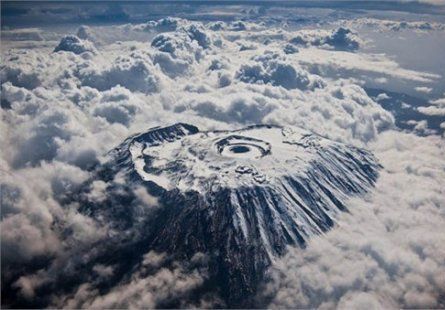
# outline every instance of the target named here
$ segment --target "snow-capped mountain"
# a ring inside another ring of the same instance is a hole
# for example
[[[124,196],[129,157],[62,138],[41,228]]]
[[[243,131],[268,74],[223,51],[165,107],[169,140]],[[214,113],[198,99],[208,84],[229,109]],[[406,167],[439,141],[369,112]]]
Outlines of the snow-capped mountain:
[[[150,220],[138,226],[126,205],[132,200],[130,191],[116,190],[107,194],[107,202],[99,204],[84,203],[84,211],[102,220],[107,224],[137,230],[141,246],[146,250],[165,252],[183,259],[190,258],[199,251],[210,256],[210,286],[214,285],[229,306],[249,305],[248,300],[255,292],[264,272],[274,259],[285,253],[287,245],[297,245],[303,247],[311,236],[325,232],[334,225],[336,213],[347,210],[346,203],[348,197],[364,193],[373,186],[378,176],[379,165],[373,155],[365,150],[332,141],[298,128],[259,125],[233,131],[201,131],[195,126],[182,123],[162,128],[154,128],[144,133],[130,137],[110,153],[112,159],[98,170],[97,177],[106,181],[118,178],[125,188],[142,185],[148,193],[156,197],[159,205],[150,215]]]

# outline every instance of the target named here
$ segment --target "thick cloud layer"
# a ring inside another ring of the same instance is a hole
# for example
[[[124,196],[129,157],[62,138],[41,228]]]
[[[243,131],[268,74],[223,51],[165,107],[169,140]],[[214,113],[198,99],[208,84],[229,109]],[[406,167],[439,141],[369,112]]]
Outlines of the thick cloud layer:
[[[290,249],[289,253],[278,262],[270,275],[271,281],[265,286],[273,296],[271,307],[282,308],[312,308],[317,307],[364,308],[391,308],[395,307],[414,308],[444,308],[444,302],[442,297],[445,287],[445,272],[444,253],[440,245],[445,242],[443,227],[445,220],[444,208],[445,204],[443,182],[445,176],[443,169],[445,162],[443,141],[436,137],[425,140],[411,135],[401,135],[388,132],[380,136],[372,146],[382,163],[387,169],[378,181],[376,191],[368,197],[365,202],[351,201],[351,214],[344,216],[340,222],[339,228],[319,238],[314,239],[307,249]]]
[[[401,31],[406,30],[423,31],[423,32],[432,30],[437,31],[445,31],[445,24],[438,22],[416,21],[401,21],[380,19],[370,18],[361,18],[351,21],[345,21],[346,24],[356,27],[371,27],[376,28],[380,31]]]
[[[443,193],[443,140],[436,136],[420,137],[397,131],[393,115],[366,93],[368,86],[427,87],[439,76],[426,72],[405,68],[386,55],[364,53],[360,50],[365,43],[351,25],[320,30],[299,30],[246,21],[201,23],[182,19],[167,18],[140,24],[81,27],[74,34],[49,34],[39,29],[23,29],[2,49],[1,80],[1,137],[0,163],[2,178],[2,297],[2,305],[70,307],[146,307],[177,306],[186,307],[224,305],[216,296],[206,296],[190,304],[185,302],[204,283],[207,276],[205,255],[198,253],[193,262],[175,262],[162,253],[138,252],[131,264],[108,263],[103,257],[113,248],[121,250],[129,246],[128,239],[138,240],[144,221],[153,208],[163,207],[142,188],[127,188],[119,176],[108,182],[92,182],[87,200],[103,203],[111,192],[129,191],[134,199],[124,210],[130,221],[89,216],[78,203],[69,201],[68,196],[91,177],[91,169],[106,158],[106,153],[130,135],[151,127],[185,121],[206,129],[236,128],[246,124],[264,123],[299,126],[330,138],[373,149],[385,168],[376,190],[364,201],[351,201],[351,213],[339,219],[339,227],[309,244],[306,250],[293,249],[273,266],[263,299],[278,307],[350,306],[362,302],[370,305],[404,307],[443,307],[438,296],[444,288],[444,267],[439,246],[443,241],[444,208]],[[443,99],[435,98],[429,107],[417,108],[424,115],[443,115]],[[22,41],[32,41],[34,48],[21,48]],[[64,279],[72,279],[71,285],[61,288]]]

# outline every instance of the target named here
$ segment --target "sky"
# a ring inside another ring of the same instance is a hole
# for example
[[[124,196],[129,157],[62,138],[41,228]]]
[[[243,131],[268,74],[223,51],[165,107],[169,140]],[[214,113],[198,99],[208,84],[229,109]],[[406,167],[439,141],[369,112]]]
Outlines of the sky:
[[[388,11],[409,12],[420,14],[443,15],[445,11],[444,2],[440,0],[422,1],[339,1],[332,0],[328,1],[218,1],[175,1],[173,6],[168,4],[172,2],[156,1],[135,1],[131,2],[109,1],[40,1],[36,2],[30,1],[2,1],[2,27],[10,26],[40,25],[72,23],[108,23],[143,22],[147,19],[154,19],[167,16],[186,16],[193,19],[208,19],[235,18],[227,14],[227,8],[241,5],[250,6],[261,6],[267,8],[310,8],[350,10],[368,10],[384,12]],[[216,17],[215,13],[222,7],[225,14]],[[202,15],[198,16],[192,13],[202,10]]]
[[[112,247],[119,253],[127,253],[126,233],[139,239],[141,220],[162,206],[142,188],[133,188],[136,204],[129,206],[135,225],[127,230],[84,212],[78,202],[67,203],[67,197],[87,183],[89,201],[100,202],[121,180],[91,181],[93,167],[109,161],[109,152],[128,137],[156,126],[167,126],[178,122],[191,123],[203,130],[233,130],[258,123],[298,127],[338,142],[365,149],[374,154],[382,167],[374,188],[364,195],[347,200],[347,213],[336,215],[333,229],[310,240],[305,248],[289,247],[284,255],[275,258],[255,296],[256,306],[276,308],[445,308],[445,267],[443,245],[445,241],[445,142],[445,10],[442,1],[400,2],[387,1],[261,2],[131,2],[2,2],[1,93],[0,149],[2,306],[100,308],[159,307],[174,299],[179,307],[211,307],[225,304],[217,293],[192,299],[208,278],[206,253],[197,253],[191,261],[179,261],[167,253],[147,251],[129,259],[133,265],[123,277],[119,272],[119,261],[102,259]]]

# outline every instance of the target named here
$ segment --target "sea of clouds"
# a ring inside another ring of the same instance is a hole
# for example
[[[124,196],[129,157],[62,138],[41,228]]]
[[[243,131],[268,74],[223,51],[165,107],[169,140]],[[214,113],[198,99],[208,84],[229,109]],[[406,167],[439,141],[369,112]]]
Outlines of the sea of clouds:
[[[105,221],[101,222],[80,211],[81,205],[62,202],[90,177],[92,167],[107,160],[107,152],[132,134],[157,126],[180,122],[193,123],[204,129],[232,129],[259,123],[299,126],[331,139],[371,149],[384,167],[374,191],[363,198],[349,201],[349,212],[339,218],[335,229],[311,241],[305,249],[292,248],[271,266],[258,299],[259,305],[279,308],[350,307],[444,307],[445,277],[445,188],[445,144],[439,132],[428,129],[425,122],[412,132],[398,130],[392,113],[382,108],[377,99],[366,95],[365,86],[396,89],[431,89],[442,75],[404,67],[384,53],[360,52],[369,42],[359,34],[362,27],[374,27],[376,31],[402,32],[407,31],[444,32],[444,24],[366,19],[350,20],[317,28],[294,29],[281,25],[273,27],[254,21],[224,21],[202,22],[176,18],[166,18],[144,23],[107,26],[81,26],[71,33],[59,33],[35,28],[1,31],[6,42],[2,48],[1,79],[0,166],[2,179],[1,192],[1,251],[3,304],[28,303],[40,306],[114,308],[163,306],[167,300],[184,298],[203,283],[206,277],[206,256],[200,253],[190,262],[175,262],[162,253],[149,252],[130,274],[115,281],[112,288],[103,285],[115,276],[114,266],[94,260],[111,245],[119,247],[128,231]],[[159,205],[143,189],[133,189],[139,201],[131,207],[135,224]],[[425,115],[444,115],[444,95],[431,100],[431,105],[418,110]],[[56,294],[51,291],[65,276],[79,275],[75,285]],[[91,199],[102,200],[109,184],[101,181],[92,183]],[[217,296],[206,296],[197,304],[180,304],[185,307],[207,307],[221,303]],[[439,127],[445,129],[445,119]]]

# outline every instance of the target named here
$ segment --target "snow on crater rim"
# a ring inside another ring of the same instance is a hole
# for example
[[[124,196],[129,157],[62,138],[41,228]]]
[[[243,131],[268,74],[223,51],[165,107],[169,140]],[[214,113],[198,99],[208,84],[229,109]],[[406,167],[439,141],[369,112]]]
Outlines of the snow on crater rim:
[[[328,140],[297,127],[282,127],[263,125],[257,125],[234,131],[207,131],[199,132],[197,128],[194,132],[187,132],[183,135],[173,135],[163,141],[155,142],[138,138],[133,139],[129,147],[133,164],[138,175],[144,180],[153,182],[167,190],[178,188],[184,192],[194,190],[201,193],[212,192],[221,188],[238,188],[244,186],[272,186],[281,182],[283,178],[290,176],[301,178],[310,170],[312,165],[331,152],[334,156],[322,164],[330,165],[336,165],[335,169],[342,165],[350,173],[346,163],[341,163],[341,159],[337,153],[347,159],[350,152],[358,152],[353,155],[359,160],[369,161],[368,154],[355,148]],[[363,180],[357,179],[358,184]]]

